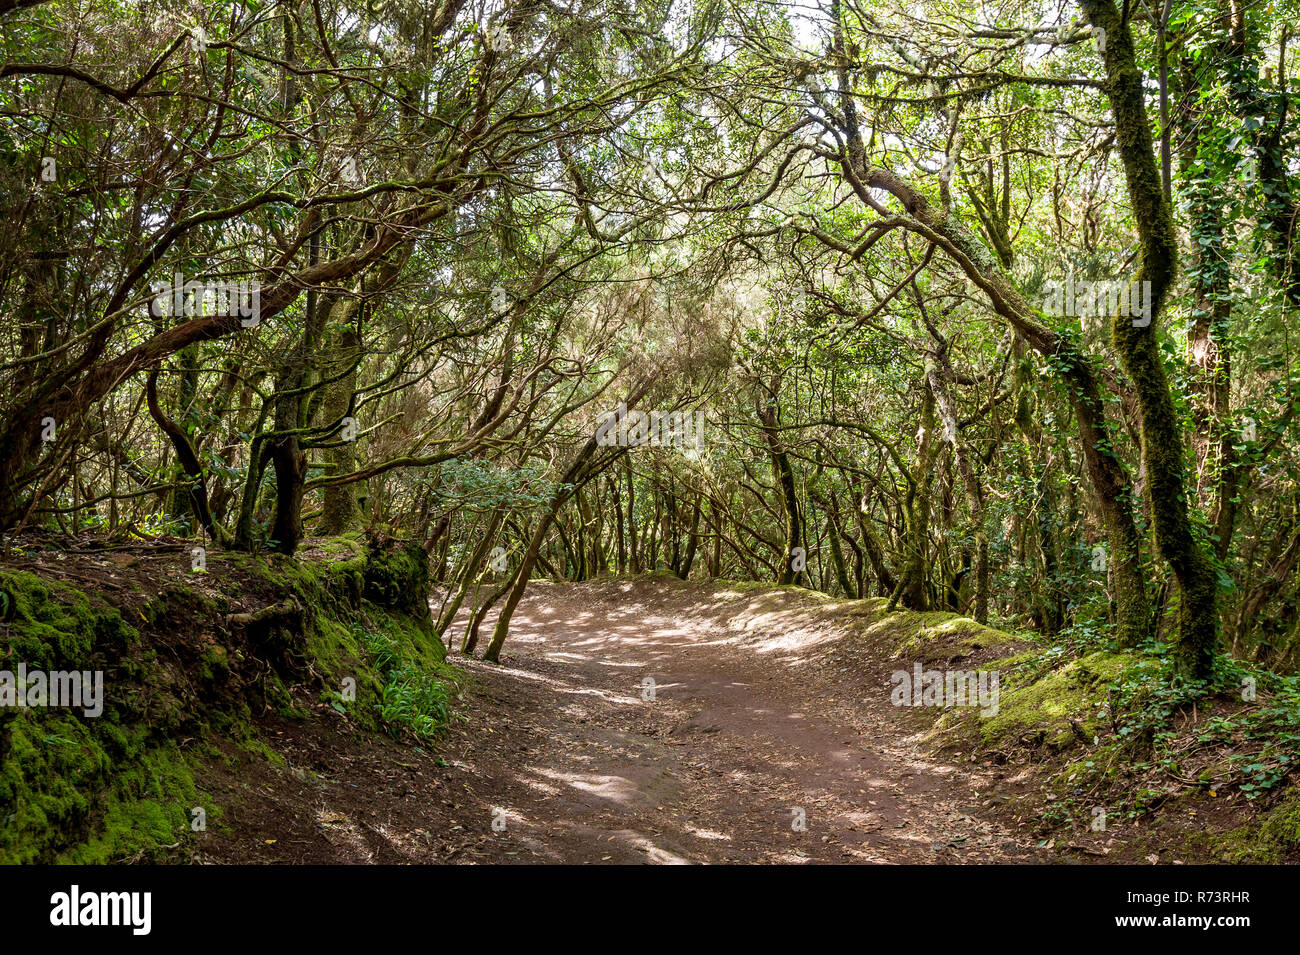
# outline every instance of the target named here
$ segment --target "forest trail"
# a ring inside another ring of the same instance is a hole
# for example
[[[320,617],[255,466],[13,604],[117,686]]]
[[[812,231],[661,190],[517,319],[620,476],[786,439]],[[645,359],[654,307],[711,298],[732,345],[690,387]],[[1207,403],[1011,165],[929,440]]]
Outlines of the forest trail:
[[[284,723],[276,727],[291,764],[282,773],[297,772],[298,812],[283,804],[285,779],[264,785],[238,772],[245,795],[224,820],[241,838],[215,855],[254,861],[670,863],[731,862],[1035,862],[1034,840],[982,815],[996,770],[972,764],[956,767],[924,758],[904,712],[890,705],[887,673],[898,661],[858,659],[831,616],[803,610],[809,596],[796,591],[741,591],[653,578],[572,584],[533,583],[516,613],[502,666],[458,660],[471,676],[467,718],[437,750],[444,767],[385,743],[343,752],[309,725]],[[258,805],[258,792],[272,790],[280,806]],[[301,779],[303,765],[322,775],[320,780]],[[807,829],[795,829],[795,809],[802,809]],[[654,680],[654,700],[644,699],[647,679]]]

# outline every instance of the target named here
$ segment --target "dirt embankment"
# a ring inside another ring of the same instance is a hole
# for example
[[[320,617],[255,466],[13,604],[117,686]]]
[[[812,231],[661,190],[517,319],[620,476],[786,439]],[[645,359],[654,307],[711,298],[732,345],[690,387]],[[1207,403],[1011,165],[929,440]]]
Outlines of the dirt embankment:
[[[74,541],[30,535],[9,543],[0,570],[0,751],[0,862],[111,862],[183,857],[219,820],[224,806],[210,798],[194,775],[221,747],[246,754],[267,752],[259,737],[264,721],[278,716],[308,722],[344,706],[345,695],[378,696],[391,682],[376,664],[368,636],[385,632],[401,642],[403,659],[420,657],[435,667],[442,657],[427,609],[427,563],[420,548],[344,539],[319,543],[296,560],[204,551],[188,540],[160,539],[150,544],[95,539]],[[50,698],[39,688],[82,676],[97,688],[97,712]],[[371,705],[350,710],[352,724],[374,734],[383,723]]]

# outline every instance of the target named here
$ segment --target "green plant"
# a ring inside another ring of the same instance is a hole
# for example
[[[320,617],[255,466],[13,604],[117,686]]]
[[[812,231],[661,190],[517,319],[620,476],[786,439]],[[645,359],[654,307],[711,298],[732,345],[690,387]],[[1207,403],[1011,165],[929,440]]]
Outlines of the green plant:
[[[381,678],[381,698],[375,709],[394,736],[400,736],[403,730],[408,731],[422,741],[439,737],[455,717],[451,706],[455,684],[449,675],[450,671],[440,666],[434,667],[404,653],[400,643],[393,634],[366,629],[354,624],[354,634],[370,654],[373,663]]]

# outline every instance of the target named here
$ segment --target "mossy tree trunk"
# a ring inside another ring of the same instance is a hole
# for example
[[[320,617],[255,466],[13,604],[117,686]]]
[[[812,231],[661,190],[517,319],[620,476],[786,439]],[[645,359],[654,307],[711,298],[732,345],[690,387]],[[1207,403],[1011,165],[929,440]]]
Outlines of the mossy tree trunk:
[[[892,612],[900,604],[912,610],[929,610],[929,563],[927,558],[930,510],[930,492],[940,445],[934,440],[935,422],[934,396],[928,387],[922,392],[921,422],[918,431],[918,451],[914,477],[906,471],[907,489],[904,499],[904,526],[902,540],[903,555],[897,563],[901,568],[887,608]]]
[[[685,552],[677,572],[678,576],[684,580],[689,578],[690,571],[695,560],[700,536],[699,529],[702,507],[698,498],[694,503]]]
[[[1141,414],[1141,444],[1149,490],[1156,541],[1180,586],[1180,611],[1176,653],[1177,671],[1183,676],[1202,680],[1210,674],[1218,639],[1217,574],[1206,548],[1193,531],[1189,504],[1183,440],[1156,336],[1158,319],[1175,274],[1177,241],[1171,212],[1161,181],[1144,99],[1143,74],[1137,65],[1132,36],[1112,0],[1083,0],[1083,11],[1092,25],[1105,31],[1105,92],[1111,104],[1130,202],[1140,236],[1142,258],[1137,282],[1150,282],[1151,321],[1138,325],[1130,315],[1114,315],[1111,324],[1111,339],[1134,385]]]
[[[810,488],[810,496],[826,517],[827,537],[836,578],[843,594],[850,599],[857,599],[858,593],[850,576],[842,545],[842,528],[837,504],[833,495],[829,498]]]
[[[1056,495],[1044,466],[1044,470],[1037,475],[1035,485],[1034,520],[1043,561],[1044,575],[1038,613],[1039,625],[1044,632],[1053,635],[1059,632],[1065,622],[1065,603],[1059,569],[1060,553],[1057,517]],[[1014,418],[1017,426],[1028,445],[1042,458],[1045,446],[1042,430],[1030,409],[1030,390],[1031,370],[1021,345],[1018,341],[1015,347],[1016,363],[1015,386],[1017,391]]]
[[[1238,473],[1230,406],[1232,359],[1229,337],[1231,313],[1231,239],[1227,230],[1227,208],[1231,200],[1221,185],[1234,178],[1238,157],[1223,147],[1226,131],[1209,106],[1216,94],[1220,70],[1226,70],[1231,78],[1238,75],[1244,50],[1243,23],[1234,29],[1228,16],[1220,16],[1221,36],[1229,41],[1224,49],[1196,57],[1187,54],[1181,61],[1182,101],[1178,116],[1180,138],[1183,144],[1181,170],[1185,181],[1192,254],[1188,270],[1193,296],[1188,342],[1192,365],[1189,386],[1193,419],[1192,448],[1196,471],[1197,500],[1212,508],[1216,555],[1221,559],[1227,555],[1236,518]],[[1239,125],[1235,115],[1230,121],[1231,128]]]
[[[350,324],[338,332],[333,343],[330,375],[333,380],[326,387],[326,394],[322,406],[322,415],[328,427],[338,423],[339,431],[334,444],[328,450],[326,476],[336,476],[350,473],[356,467],[356,444],[349,430],[344,428],[343,421],[353,414],[357,376],[357,364],[360,345],[355,327]],[[360,515],[354,484],[327,485],[322,490],[323,512],[317,531],[325,536],[341,534],[358,523]]]

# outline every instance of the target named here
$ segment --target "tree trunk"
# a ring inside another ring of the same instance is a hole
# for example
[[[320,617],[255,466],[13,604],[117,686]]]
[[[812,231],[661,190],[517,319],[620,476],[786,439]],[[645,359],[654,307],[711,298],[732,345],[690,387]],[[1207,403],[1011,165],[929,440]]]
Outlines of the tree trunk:
[[[1161,186],[1144,99],[1143,74],[1137,65],[1131,34],[1111,0],[1083,0],[1083,9],[1091,24],[1105,30],[1107,40],[1103,56],[1106,72],[1105,92],[1111,103],[1133,216],[1141,237],[1142,261],[1138,281],[1150,282],[1151,321],[1140,326],[1128,315],[1116,315],[1111,322],[1111,339],[1135,387],[1141,414],[1141,440],[1157,544],[1178,581],[1181,595],[1179,629],[1175,659],[1180,676],[1202,680],[1210,676],[1218,639],[1217,573],[1202,543],[1195,538],[1189,513],[1182,437],[1155,333],[1158,319],[1175,274],[1177,241],[1169,205]]]
[[[768,448],[773,477],[780,491],[784,512],[784,555],[777,581],[780,585],[799,584],[803,572],[795,569],[796,550],[802,537],[801,519],[793,470],[786,452],[777,432],[777,414],[776,407],[778,383],[774,377],[767,386],[767,401],[760,395],[756,395],[756,410]]]

